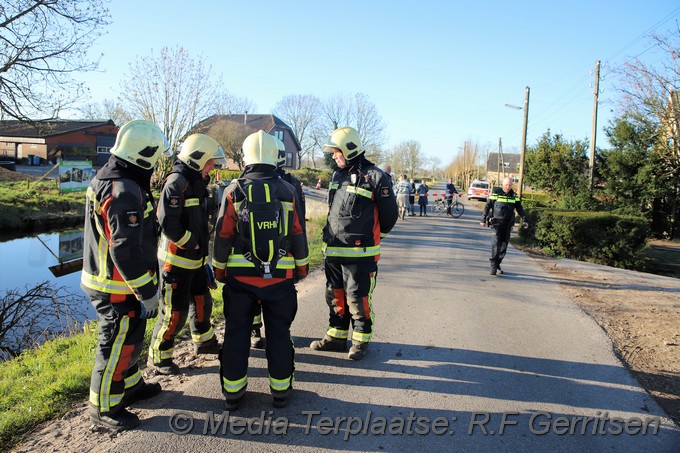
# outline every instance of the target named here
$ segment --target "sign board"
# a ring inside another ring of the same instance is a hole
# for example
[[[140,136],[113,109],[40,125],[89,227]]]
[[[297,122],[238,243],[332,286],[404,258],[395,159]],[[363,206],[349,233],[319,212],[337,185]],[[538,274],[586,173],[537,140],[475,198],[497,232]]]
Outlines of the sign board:
[[[94,175],[91,161],[61,161],[59,164],[59,185],[61,193],[75,192],[82,191],[86,191],[89,184]]]

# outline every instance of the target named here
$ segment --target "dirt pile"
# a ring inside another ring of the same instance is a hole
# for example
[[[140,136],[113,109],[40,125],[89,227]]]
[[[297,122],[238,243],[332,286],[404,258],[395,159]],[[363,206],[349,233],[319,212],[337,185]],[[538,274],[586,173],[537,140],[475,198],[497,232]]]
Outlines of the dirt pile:
[[[25,174],[13,171],[8,170],[4,168],[0,168],[0,181],[11,181],[9,182],[19,181],[34,180],[37,178]]]

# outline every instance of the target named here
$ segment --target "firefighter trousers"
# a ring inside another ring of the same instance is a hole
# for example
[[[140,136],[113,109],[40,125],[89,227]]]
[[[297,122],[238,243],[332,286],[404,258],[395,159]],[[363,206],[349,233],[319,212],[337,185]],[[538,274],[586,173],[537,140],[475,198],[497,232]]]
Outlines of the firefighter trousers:
[[[190,320],[189,325],[193,342],[198,345],[215,341],[215,334],[210,319],[212,312],[213,301],[207,283],[207,276],[203,268],[187,272],[163,272],[161,278],[161,288],[162,300],[160,304],[160,313],[155,326],[149,348],[149,355],[154,364],[159,364],[164,360],[172,360],[174,349],[175,338],[184,326],[188,316]]]
[[[262,288],[237,281],[234,277],[229,277],[223,288],[225,327],[224,344],[220,358],[220,370],[223,393],[227,399],[239,399],[247,388],[247,372],[250,349],[250,337],[253,324],[253,318],[261,307],[267,338],[265,351],[268,365],[269,381],[271,391],[274,396],[285,396],[292,387],[294,370],[294,348],[290,332],[290,328],[297,311],[297,293],[292,279],[281,283]]]
[[[142,350],[146,325],[146,319],[139,319],[134,311],[123,314],[115,310],[108,297],[98,298],[91,297],[91,301],[97,313],[98,323],[98,342],[95,354],[95,362],[91,377],[89,402],[98,408],[100,413],[106,415],[114,415],[123,408],[122,403],[125,392],[142,383],[142,379],[138,364],[139,356]],[[136,303],[135,295],[128,295],[127,300],[120,305],[127,306]]]
[[[493,230],[492,234],[490,262],[491,268],[495,269],[499,267],[506,254],[512,228],[512,223],[506,222],[498,222],[493,225]]]
[[[372,304],[372,294],[376,284],[378,271],[377,264],[373,262],[353,264],[346,264],[330,263],[326,260],[325,271],[327,281],[326,292],[326,301],[330,309],[328,335],[340,339],[348,339],[350,323],[353,329],[351,338],[353,342],[370,342],[373,333],[374,315]]]

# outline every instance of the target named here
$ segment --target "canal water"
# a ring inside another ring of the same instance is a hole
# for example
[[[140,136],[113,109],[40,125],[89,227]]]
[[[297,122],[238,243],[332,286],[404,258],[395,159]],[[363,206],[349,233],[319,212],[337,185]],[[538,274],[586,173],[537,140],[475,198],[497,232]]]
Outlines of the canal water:
[[[81,273],[83,244],[82,230],[67,230],[0,242],[0,300],[11,291],[21,295],[47,281],[52,289],[62,288],[57,294],[62,300],[71,304],[67,314],[70,318],[69,323],[81,324],[87,320],[96,318],[96,313],[79,285]],[[42,300],[40,303],[46,306],[41,323],[48,325],[64,324],[64,319],[55,320],[50,318],[66,315],[63,311],[50,312],[50,301]],[[11,344],[22,334],[20,330],[11,331],[5,338],[5,344],[0,343],[0,349]],[[21,329],[20,325],[15,329]]]

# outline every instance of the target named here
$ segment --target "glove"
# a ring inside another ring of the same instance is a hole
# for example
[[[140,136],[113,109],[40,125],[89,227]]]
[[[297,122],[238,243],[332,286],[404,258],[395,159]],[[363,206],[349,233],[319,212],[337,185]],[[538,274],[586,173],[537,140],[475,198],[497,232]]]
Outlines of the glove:
[[[158,313],[158,295],[157,293],[151,298],[140,301],[141,309],[139,317],[143,319],[155,318]]]
[[[214,271],[215,280],[221,283],[225,283],[226,281],[226,269],[222,269],[216,268]]]
[[[309,266],[308,264],[306,265],[300,266],[296,266],[295,271],[295,282],[301,281],[303,279],[308,275]]]
[[[205,264],[204,269],[206,273],[207,277],[207,284],[208,288],[212,290],[216,290],[217,288],[217,284],[213,270],[210,264]]]

